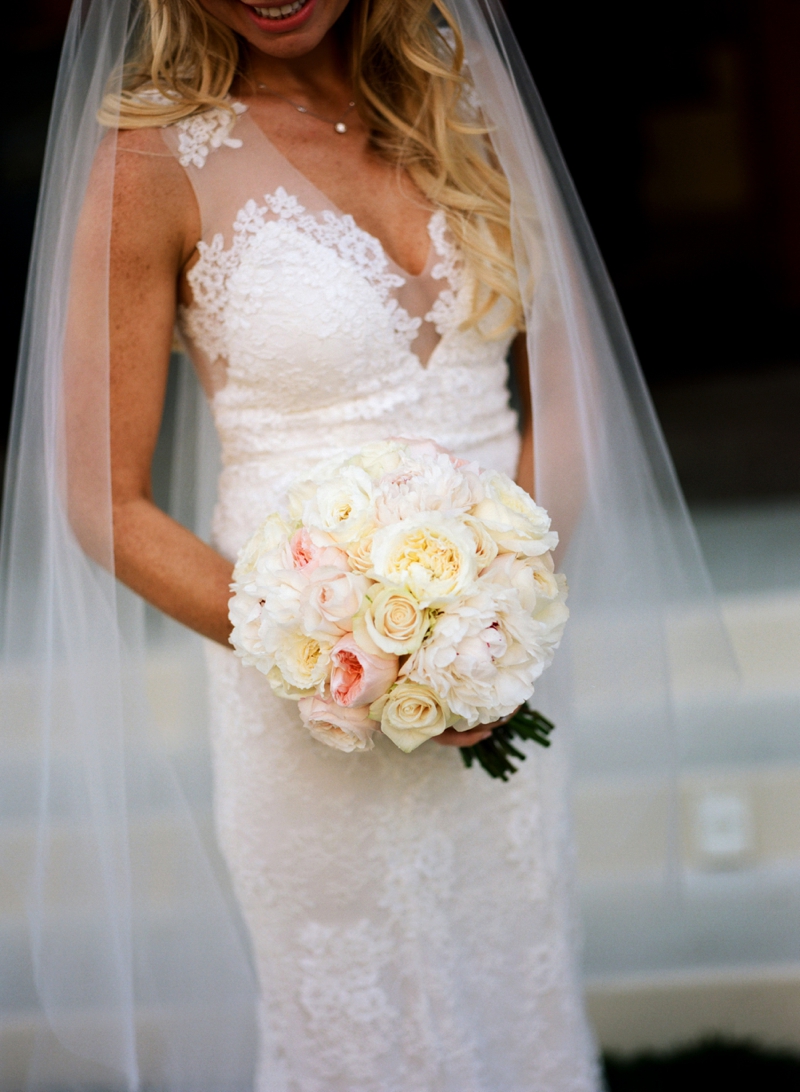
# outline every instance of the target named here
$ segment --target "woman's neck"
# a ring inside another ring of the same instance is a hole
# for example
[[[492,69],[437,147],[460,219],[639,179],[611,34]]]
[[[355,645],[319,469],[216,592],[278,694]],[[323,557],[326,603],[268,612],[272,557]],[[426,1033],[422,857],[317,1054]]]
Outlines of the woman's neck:
[[[238,78],[236,91],[240,94],[255,93],[259,86],[291,98],[307,99],[311,101],[328,100],[350,94],[350,81],[339,36],[332,29],[313,50],[299,57],[291,58],[277,58],[251,48],[244,59],[243,75]]]

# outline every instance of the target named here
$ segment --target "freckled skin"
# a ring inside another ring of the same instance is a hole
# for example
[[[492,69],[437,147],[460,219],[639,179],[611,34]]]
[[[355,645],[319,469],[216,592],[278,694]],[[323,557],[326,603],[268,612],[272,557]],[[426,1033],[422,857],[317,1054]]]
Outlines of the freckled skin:
[[[226,560],[153,504],[150,473],[163,407],[176,303],[191,298],[184,274],[196,259],[201,227],[195,197],[185,173],[171,156],[131,153],[152,151],[159,138],[152,130],[120,133],[116,158],[109,288],[111,457],[115,566],[118,578],[164,612],[207,637],[227,646],[230,628],[227,612],[232,565]],[[243,0],[201,0],[205,8],[249,42],[244,77],[233,86],[233,95],[246,102],[255,121],[302,172],[366,230],[380,238],[391,258],[412,274],[420,273],[427,261],[429,207],[409,179],[374,153],[356,109],[347,114],[348,133],[338,135],[331,124],[312,118],[255,86],[260,82],[327,118],[339,118],[352,97],[335,27],[349,0],[315,0],[310,17],[295,30],[270,32],[257,25]],[[99,153],[75,249],[88,268],[103,260],[95,226],[102,216],[103,176],[112,153],[110,142]],[[485,726],[468,733],[445,732],[436,742],[467,746],[490,734]],[[525,421],[521,467],[532,466],[531,422]],[[528,366],[518,354],[520,384],[525,395]],[[84,287],[76,274],[75,313]],[[527,474],[518,479],[530,491],[532,483]]]

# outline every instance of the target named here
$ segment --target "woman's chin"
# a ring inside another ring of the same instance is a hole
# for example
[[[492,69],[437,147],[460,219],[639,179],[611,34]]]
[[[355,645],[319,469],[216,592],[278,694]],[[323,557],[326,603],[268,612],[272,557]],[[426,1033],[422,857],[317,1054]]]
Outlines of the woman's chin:
[[[302,56],[312,51],[326,35],[347,6],[348,0],[286,0],[281,4],[255,4],[248,0],[201,0],[202,6],[212,15],[249,42],[258,51],[277,58],[290,58]]]

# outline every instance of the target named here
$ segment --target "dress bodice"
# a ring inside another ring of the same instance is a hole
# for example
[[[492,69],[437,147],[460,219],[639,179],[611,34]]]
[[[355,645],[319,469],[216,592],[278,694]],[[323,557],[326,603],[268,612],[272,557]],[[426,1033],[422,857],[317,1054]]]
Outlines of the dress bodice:
[[[389,436],[430,437],[454,451],[513,473],[517,440],[515,415],[509,406],[506,356],[511,334],[491,340],[462,324],[469,312],[472,287],[450,235],[443,212],[435,211],[429,220],[430,254],[422,274],[412,277],[389,258],[378,239],[359,228],[281,155],[240,103],[233,114],[219,108],[163,129],[164,139],[188,173],[198,199],[202,224],[199,258],[188,274],[194,300],[179,312],[179,324],[207,391],[221,443],[223,468],[215,528],[216,544],[232,557],[267,511],[274,506],[291,478],[333,452]]]

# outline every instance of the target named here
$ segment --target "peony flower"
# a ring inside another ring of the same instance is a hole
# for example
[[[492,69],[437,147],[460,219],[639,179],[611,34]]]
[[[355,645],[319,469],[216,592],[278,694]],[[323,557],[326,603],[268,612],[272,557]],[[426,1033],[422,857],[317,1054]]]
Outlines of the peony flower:
[[[503,474],[494,472],[484,474],[481,479],[487,496],[472,509],[471,514],[485,524],[486,528],[501,550],[528,556],[539,555],[555,548],[558,542],[558,535],[550,530],[550,519],[545,510],[537,505],[527,493]]]
[[[452,713],[465,719],[467,727],[496,720],[511,713],[533,694],[534,684],[551,659],[566,619],[560,610],[538,620],[523,608],[516,589],[482,580],[470,596],[447,604],[437,616],[433,629],[421,647],[403,665],[401,676],[428,686],[442,696]]]
[[[302,606],[303,596],[309,584],[309,576],[301,570],[288,567],[260,575],[256,589],[262,604],[262,636],[273,626],[298,628],[302,622]]]
[[[312,532],[316,529],[331,537],[335,543],[344,544],[354,542],[373,521],[373,486],[369,475],[359,467],[352,465],[344,465],[332,480],[321,483],[312,497],[305,501],[303,508],[303,521]]]
[[[354,620],[353,634],[360,646],[368,651],[381,651],[398,655],[406,655],[416,650],[420,645],[430,625],[429,611],[420,607],[419,603],[406,589],[375,585],[365,598],[363,609]]]
[[[300,594],[299,608],[302,627],[305,633],[326,632],[335,637],[351,630],[353,618],[359,610],[370,582],[365,576],[336,568],[322,567],[303,572],[306,582]]]
[[[371,750],[374,746],[372,737],[378,726],[375,720],[370,718],[367,707],[343,707],[328,699],[318,696],[300,698],[298,707],[302,722],[314,738],[327,745],[344,752],[363,751]]]
[[[259,571],[269,567],[264,565],[266,559],[282,562],[271,567],[289,567],[284,564],[288,559],[288,544],[292,531],[291,526],[278,514],[274,513],[267,518],[261,526],[250,538],[239,553],[233,572],[233,582],[238,585],[243,585],[249,582]]]
[[[389,693],[372,704],[369,711],[371,717],[381,722],[381,730],[402,752],[409,753],[434,736],[441,734],[452,722],[451,712],[435,691],[429,687],[413,681],[404,680],[398,683]]]
[[[289,544],[294,568],[310,572],[322,566],[338,568],[346,572],[349,568],[348,559],[346,553],[338,547],[331,545],[320,545],[314,542],[310,533],[306,528],[301,528],[294,533]]]
[[[253,666],[266,673],[274,662],[271,654],[265,647],[261,638],[262,604],[258,598],[243,591],[233,584],[234,594],[229,601],[228,617],[232,625],[232,631],[229,639],[237,656],[241,658],[244,664]]]
[[[318,634],[310,635],[294,630],[279,629],[273,630],[274,644],[274,660],[286,685],[306,695],[321,690],[327,680],[330,667],[330,654],[335,642],[328,634]]]
[[[483,498],[483,490],[476,468],[456,469],[450,456],[444,453],[433,452],[424,458],[408,457],[395,469],[383,476],[375,487],[375,511],[378,522],[384,526],[426,511],[439,511],[445,515],[456,516],[464,514]]]
[[[347,634],[336,643],[331,652],[331,665],[330,690],[333,701],[342,706],[367,706],[384,694],[396,679],[400,662],[396,655],[372,654],[364,651],[357,643],[351,634]]]
[[[379,529],[374,535],[372,552],[373,568],[369,575],[385,583],[407,588],[423,608],[436,601],[460,595],[477,577],[475,538],[461,520],[444,516],[437,512],[428,512],[403,520],[394,525]]]

